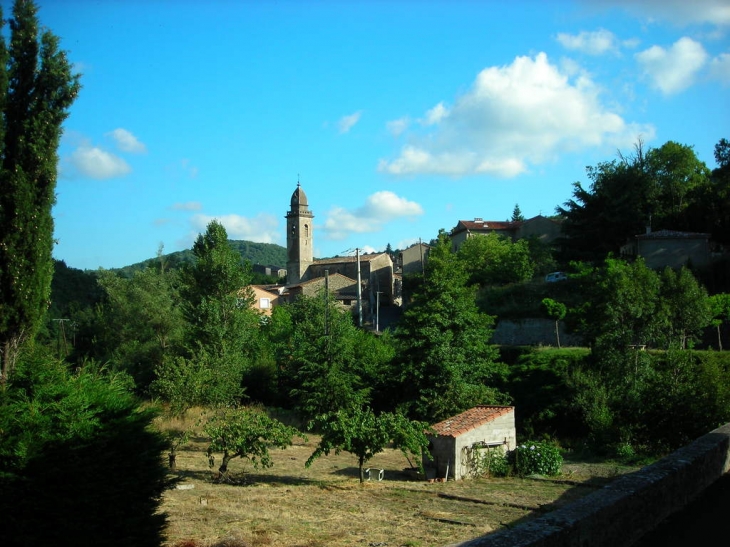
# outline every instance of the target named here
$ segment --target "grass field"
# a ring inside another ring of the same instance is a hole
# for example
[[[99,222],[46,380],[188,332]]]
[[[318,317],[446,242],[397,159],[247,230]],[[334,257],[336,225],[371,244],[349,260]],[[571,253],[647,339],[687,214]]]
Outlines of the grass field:
[[[197,436],[178,452],[176,474],[181,480],[178,488],[166,492],[161,509],[169,515],[168,546],[227,544],[233,546],[339,547],[343,546],[388,547],[404,546],[417,547],[442,546],[499,530],[545,513],[590,493],[621,473],[633,470],[609,465],[572,463],[564,466],[564,474],[556,480],[543,480],[512,478],[467,480],[458,482],[430,483],[418,479],[409,469],[409,463],[399,450],[386,450],[369,461],[370,468],[384,469],[384,480],[359,483],[356,458],[347,452],[320,458],[308,469],[303,465],[318,443],[318,436],[310,435],[308,440],[296,439],[293,447],[273,452],[274,467],[257,471],[245,460],[232,460],[230,468],[233,484],[214,484],[206,453],[207,439]]]

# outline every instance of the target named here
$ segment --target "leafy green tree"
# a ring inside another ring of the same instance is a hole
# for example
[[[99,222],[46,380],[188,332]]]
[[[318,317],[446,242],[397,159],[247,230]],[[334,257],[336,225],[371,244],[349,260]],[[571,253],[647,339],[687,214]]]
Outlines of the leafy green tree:
[[[692,147],[669,141],[659,148],[649,150],[646,155],[646,168],[654,185],[649,190],[651,213],[659,222],[659,226],[669,229],[693,229],[688,224],[684,214],[689,204],[689,199],[692,195],[693,190],[709,181],[710,171],[705,164],[698,159]]]
[[[370,390],[363,382],[363,365],[367,359],[358,343],[362,341],[363,336],[353,323],[351,314],[338,306],[334,300],[322,293],[316,297],[299,296],[292,304],[275,309],[272,318],[270,332],[277,349],[277,359],[280,369],[280,390],[290,397],[294,406],[301,415],[308,419],[317,415],[368,403]]]
[[[656,344],[667,325],[667,318],[663,308],[660,296],[661,282],[659,275],[647,267],[642,258],[630,263],[616,259],[606,259],[604,268],[598,275],[594,286],[590,294],[591,307],[585,312],[588,328],[585,333],[595,350],[627,350],[634,346],[644,346]]]
[[[56,359],[36,350],[33,354],[24,351],[19,358],[16,371],[0,394],[0,507],[4,522],[0,529],[0,544],[5,546],[54,545],[159,546],[163,541],[166,516],[160,509],[162,495],[172,484],[162,460],[166,447],[165,439],[151,426],[157,412],[149,405],[141,405],[129,390],[130,382],[126,375],[109,371],[89,363],[73,372]]]
[[[696,156],[692,148],[669,141],[659,148],[644,152],[641,141],[636,145],[634,154],[586,168],[591,185],[585,189],[579,181],[574,184],[573,197],[555,211],[565,219],[562,225],[564,258],[595,261],[603,260],[609,253],[616,253],[626,241],[645,231],[647,224],[653,229],[698,230],[690,222],[687,212],[697,188],[703,187],[709,179],[709,170]]]
[[[94,346],[97,352],[96,357],[110,361],[133,376],[140,391],[146,391],[154,377],[154,370],[161,365],[165,356],[174,355],[182,342],[185,324],[180,307],[177,271],[165,271],[161,268],[149,268],[134,273],[131,278],[124,278],[111,271],[101,271],[98,282],[106,295],[104,305],[98,310],[97,319],[101,331]]]
[[[457,254],[459,260],[463,262],[464,267],[469,276],[469,282],[484,285],[518,283],[531,279],[534,273],[535,266],[531,258],[530,247],[528,241],[524,240],[513,242],[508,238],[495,233],[491,233],[486,235],[468,238],[461,246]]]
[[[723,138],[715,146],[714,155],[717,166],[706,181],[701,181],[690,190],[687,209],[688,223],[694,231],[710,233],[713,242],[723,245],[730,245],[730,142]]]
[[[565,318],[567,311],[566,305],[550,298],[544,298],[541,303],[546,314],[555,321],[555,331],[557,346],[559,348],[561,347],[559,333],[559,322]]]
[[[219,469],[219,480],[228,480],[228,466],[231,460],[238,457],[248,459],[255,468],[261,467],[266,468],[273,466],[269,449],[274,448],[284,449],[292,445],[294,436],[299,436],[299,431],[267,416],[263,411],[251,408],[241,409],[224,409],[217,412],[208,420],[204,427],[205,434],[211,438],[211,443],[208,449],[208,454],[222,453],[223,455]]]
[[[156,379],[150,384],[150,392],[169,403],[170,413],[176,416],[195,406],[207,406],[218,407],[235,404],[244,396],[240,366],[240,359],[231,355],[220,356],[208,352],[206,347],[200,346],[191,355],[167,355],[155,370]]]
[[[730,294],[724,293],[710,296],[709,299],[710,312],[712,317],[710,325],[716,327],[718,339],[718,348],[721,352],[723,348],[722,344],[721,327],[725,321],[730,321]]]
[[[439,421],[478,404],[503,403],[508,399],[497,388],[505,379],[506,367],[497,361],[497,352],[489,343],[492,333],[493,318],[480,312],[475,303],[475,290],[468,285],[468,275],[462,262],[452,253],[449,238],[442,232],[431,250],[426,268],[426,278],[420,289],[416,291],[395,332],[397,352],[395,367],[400,386],[399,399],[412,418],[428,421]]]
[[[59,49],[59,39],[48,30],[40,31],[36,4],[29,0],[15,0],[10,21],[10,41],[0,40],[0,156],[2,160],[0,167],[0,287],[0,382],[7,381],[22,345],[37,333],[48,307],[52,275],[53,221],[51,210],[55,200],[58,156],[57,151],[64,121],[80,87],[78,76],[73,74],[65,53]]]
[[[226,229],[217,221],[213,219],[208,225],[205,233],[199,235],[194,244],[193,251],[196,258],[194,264],[184,270],[182,294],[185,301],[184,312],[190,326],[189,343],[192,347],[197,344],[204,345],[211,353],[223,356],[227,352],[242,353],[247,341],[254,333],[259,322],[258,314],[252,310],[253,294],[248,286],[251,278],[250,268],[244,267],[239,254],[232,250],[228,242]]]
[[[342,450],[358,457],[359,476],[361,484],[365,480],[364,466],[372,457],[381,452],[392,442],[396,448],[400,448],[403,452],[419,458],[428,445],[428,440],[425,434],[426,424],[409,420],[400,414],[384,413],[377,415],[369,408],[354,407],[318,416],[312,423],[311,427],[321,432],[322,436],[319,444],[305,464],[308,468],[319,456],[328,455],[332,450],[338,455]]]
[[[249,286],[250,273],[242,264],[239,255],[229,247],[226,230],[218,221],[212,221],[204,234],[199,235],[192,249],[197,261],[183,270],[181,294],[183,301],[183,314],[187,322],[186,351],[181,355],[166,355],[156,370],[157,379],[152,384],[153,392],[170,401],[180,411],[197,401],[207,404],[234,404],[240,401],[244,375],[258,346],[260,316],[252,307],[253,295]],[[190,401],[183,400],[187,391]]]
[[[660,293],[667,317],[665,332],[666,346],[677,344],[681,350],[696,342],[703,329],[709,325],[712,318],[707,292],[698,282],[688,268],[682,268],[678,273],[668,267],[662,273],[662,284]]]

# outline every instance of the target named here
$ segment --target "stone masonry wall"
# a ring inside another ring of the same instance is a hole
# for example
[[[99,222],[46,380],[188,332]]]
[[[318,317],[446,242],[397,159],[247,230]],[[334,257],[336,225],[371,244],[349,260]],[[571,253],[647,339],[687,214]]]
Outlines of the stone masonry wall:
[[[621,477],[602,489],[558,510],[510,529],[457,544],[452,547],[628,547],[654,528],[668,516],[682,509],[705,489],[730,470],[730,424],[726,424],[661,460],[634,473]]]
[[[493,343],[501,345],[531,345],[556,346],[555,323],[551,319],[532,318],[519,321],[500,320],[495,329],[492,339]],[[559,329],[561,346],[582,346],[582,340],[579,336],[568,334],[565,325],[561,321]]]

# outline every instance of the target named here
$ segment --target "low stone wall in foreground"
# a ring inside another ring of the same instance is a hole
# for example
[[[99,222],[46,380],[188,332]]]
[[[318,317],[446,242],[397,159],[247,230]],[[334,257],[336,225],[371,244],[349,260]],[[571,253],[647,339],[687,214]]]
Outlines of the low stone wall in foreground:
[[[730,424],[726,424],[661,460],[636,472],[620,477],[605,487],[567,506],[513,528],[453,545],[461,547],[626,547],[631,545],[673,513],[682,509],[730,469]]]

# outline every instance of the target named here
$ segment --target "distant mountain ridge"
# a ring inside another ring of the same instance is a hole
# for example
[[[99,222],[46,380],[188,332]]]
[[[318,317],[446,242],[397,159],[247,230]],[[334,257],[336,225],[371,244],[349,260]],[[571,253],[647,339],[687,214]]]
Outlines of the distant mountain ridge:
[[[254,265],[258,264],[286,268],[287,252],[285,248],[276,244],[260,243],[243,240],[228,240],[229,245],[241,255],[242,261],[246,261]],[[177,268],[194,261],[194,255],[191,249],[164,254],[160,257],[151,258],[141,262],[113,270],[125,276],[131,275],[135,272],[157,264],[162,260],[166,268]]]

